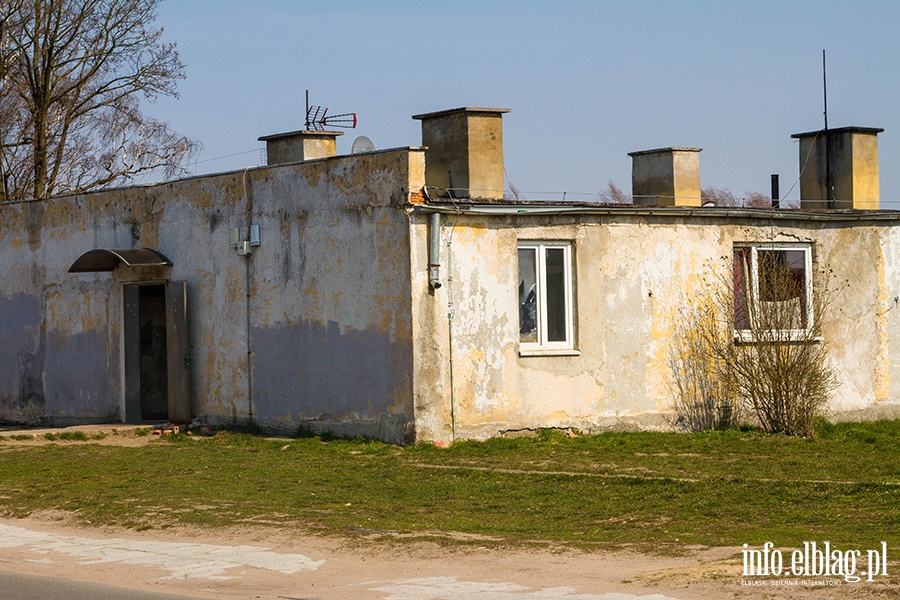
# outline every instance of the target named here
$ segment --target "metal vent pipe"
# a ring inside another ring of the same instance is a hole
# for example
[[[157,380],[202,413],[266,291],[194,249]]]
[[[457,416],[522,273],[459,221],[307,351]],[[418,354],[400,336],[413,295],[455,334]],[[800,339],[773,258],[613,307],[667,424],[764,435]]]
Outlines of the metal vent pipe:
[[[440,213],[436,212],[430,214],[430,220],[428,232],[429,247],[428,248],[428,260],[429,282],[430,286],[434,289],[440,288],[442,284],[440,280],[439,269],[440,265],[441,221]]]

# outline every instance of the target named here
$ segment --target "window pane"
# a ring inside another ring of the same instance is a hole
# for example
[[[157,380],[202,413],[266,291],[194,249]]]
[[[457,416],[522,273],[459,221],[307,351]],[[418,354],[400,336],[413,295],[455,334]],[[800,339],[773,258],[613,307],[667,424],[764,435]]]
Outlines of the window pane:
[[[547,302],[546,312],[547,324],[547,342],[565,342],[567,337],[566,316],[565,262],[565,252],[563,248],[548,247],[545,252],[546,260],[545,264],[546,268]]]
[[[758,249],[760,298],[763,301],[783,301],[800,297],[803,291],[805,261],[803,251],[789,250],[764,250]]]
[[[520,342],[538,342],[537,321],[536,248],[518,248],[519,287]]]
[[[734,325],[736,330],[746,330],[750,329],[750,318],[748,301],[750,297],[750,248],[736,248],[733,252]]]
[[[757,253],[758,259],[758,269],[761,325],[767,329],[798,329],[806,327],[806,270],[805,252],[801,250],[769,250],[759,249]]]

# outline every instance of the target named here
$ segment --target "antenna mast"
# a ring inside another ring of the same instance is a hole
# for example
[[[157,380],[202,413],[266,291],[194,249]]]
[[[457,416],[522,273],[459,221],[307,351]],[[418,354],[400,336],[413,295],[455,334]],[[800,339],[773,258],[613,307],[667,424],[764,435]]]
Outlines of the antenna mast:
[[[833,179],[830,162],[830,138],[828,126],[827,93],[826,64],[825,53],[824,48],[822,52],[823,76],[823,93],[824,115],[825,154],[825,160],[826,174],[825,181],[827,194],[828,208],[832,209],[835,208],[835,201]]]

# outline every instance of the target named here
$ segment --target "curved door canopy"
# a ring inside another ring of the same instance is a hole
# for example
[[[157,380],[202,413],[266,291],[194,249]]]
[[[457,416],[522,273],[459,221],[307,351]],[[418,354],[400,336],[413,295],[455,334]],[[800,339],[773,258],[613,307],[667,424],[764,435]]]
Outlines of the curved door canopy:
[[[121,264],[129,267],[138,266],[173,266],[172,262],[160,252],[149,248],[138,248],[136,249],[95,249],[82,254],[67,270],[71,273],[94,272],[105,272],[112,271]]]

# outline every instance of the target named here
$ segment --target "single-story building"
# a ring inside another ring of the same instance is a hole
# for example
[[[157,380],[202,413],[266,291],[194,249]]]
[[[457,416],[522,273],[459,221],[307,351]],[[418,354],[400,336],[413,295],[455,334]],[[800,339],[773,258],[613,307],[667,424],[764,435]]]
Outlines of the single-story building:
[[[269,166],[162,183],[0,205],[0,421],[62,425],[92,422],[202,421],[219,426],[254,421],[271,430],[291,431],[301,427],[344,435],[364,435],[401,443],[487,437],[508,431],[556,426],[590,432],[613,428],[666,429],[672,426],[672,398],[666,356],[681,304],[690,303],[697,286],[732,269],[737,254],[752,274],[767,255],[790,265],[809,299],[823,284],[822,272],[841,284],[821,332],[839,381],[827,409],[836,418],[894,417],[900,408],[900,212],[878,209],[877,129],[855,127],[798,135],[801,142],[801,209],[760,209],[700,206],[699,148],[669,148],[632,153],[635,204],[523,202],[503,198],[502,109],[463,108],[420,115],[424,145],[335,156],[337,132],[303,131],[266,136]],[[823,193],[826,162],[834,193]]]

